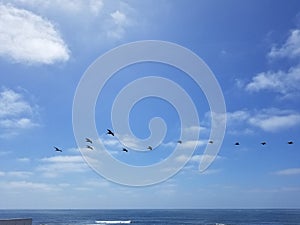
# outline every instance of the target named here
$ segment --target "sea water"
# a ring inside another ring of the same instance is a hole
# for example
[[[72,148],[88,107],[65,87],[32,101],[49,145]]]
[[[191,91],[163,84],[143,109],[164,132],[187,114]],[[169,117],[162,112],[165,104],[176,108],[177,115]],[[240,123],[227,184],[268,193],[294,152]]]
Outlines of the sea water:
[[[143,209],[139,210],[0,210],[0,219],[15,218],[33,218],[33,225],[69,225],[73,224],[80,225],[120,224],[151,225],[171,225],[175,224],[212,225],[300,225],[300,209],[254,209],[250,210],[246,209],[240,210],[228,210],[207,209],[162,210]]]

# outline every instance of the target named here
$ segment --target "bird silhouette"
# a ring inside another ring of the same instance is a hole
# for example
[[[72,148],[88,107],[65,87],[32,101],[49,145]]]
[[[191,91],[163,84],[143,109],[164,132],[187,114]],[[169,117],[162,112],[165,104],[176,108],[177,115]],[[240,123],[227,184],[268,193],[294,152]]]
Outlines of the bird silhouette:
[[[123,148],[124,153],[125,152],[127,152],[129,151],[125,148]]]
[[[294,144],[293,141],[288,141],[289,146],[290,144]]]
[[[114,133],[109,129],[107,129],[107,134],[114,136]]]
[[[150,146],[149,145],[147,149],[152,150],[152,147]]]
[[[91,139],[87,138],[85,138],[85,139],[87,143],[91,143],[92,144],[93,143]]]
[[[211,140],[208,141],[210,142],[208,143],[213,144],[213,141]]]
[[[266,145],[266,142],[261,142],[261,145]]]
[[[91,146],[89,145],[85,146],[89,149],[93,150],[95,149]]]
[[[55,150],[55,151],[60,152],[62,152],[62,150],[54,146]]]
[[[177,143],[182,144],[182,141],[180,140],[178,140]]]
[[[238,142],[235,143],[236,146],[241,144]]]

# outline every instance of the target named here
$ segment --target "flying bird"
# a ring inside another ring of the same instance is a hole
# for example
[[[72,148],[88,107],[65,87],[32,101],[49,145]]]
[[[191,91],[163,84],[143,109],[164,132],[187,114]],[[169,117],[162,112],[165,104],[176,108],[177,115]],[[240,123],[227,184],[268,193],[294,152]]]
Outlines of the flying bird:
[[[213,141],[211,140],[208,142],[211,144],[213,144]]]
[[[92,144],[93,143],[91,139],[87,138],[85,138],[85,139],[87,143],[91,143]]]
[[[107,134],[114,136],[114,133],[109,129],[107,129]]]
[[[94,150],[94,148],[92,146],[88,145],[86,147],[92,150]]]
[[[129,151],[125,148],[123,148],[124,153],[125,152],[127,152]]]
[[[147,149],[152,150],[152,147],[150,146],[149,145]]]
[[[266,142],[261,142],[261,145],[266,145]]]
[[[62,152],[62,150],[54,146],[55,150],[55,151],[60,152]]]
[[[288,144],[294,144],[293,141],[288,141]]]
[[[236,146],[241,144],[238,142],[235,143]]]
[[[180,140],[178,140],[177,143],[182,144],[182,141]]]

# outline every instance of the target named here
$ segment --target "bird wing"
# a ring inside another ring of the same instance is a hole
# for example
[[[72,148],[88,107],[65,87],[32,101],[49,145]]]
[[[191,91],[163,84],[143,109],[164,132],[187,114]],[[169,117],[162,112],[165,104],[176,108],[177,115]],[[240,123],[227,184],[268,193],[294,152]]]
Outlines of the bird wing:
[[[86,138],[86,142],[92,143],[92,140],[88,138]]]

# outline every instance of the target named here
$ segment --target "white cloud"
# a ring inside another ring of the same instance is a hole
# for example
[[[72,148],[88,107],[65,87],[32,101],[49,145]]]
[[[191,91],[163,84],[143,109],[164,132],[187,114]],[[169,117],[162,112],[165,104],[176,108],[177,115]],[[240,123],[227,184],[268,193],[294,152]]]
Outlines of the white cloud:
[[[18,158],[17,161],[22,162],[30,162],[31,161],[30,158],[24,157],[22,158]]]
[[[227,122],[230,124],[235,123],[239,121],[244,121],[249,118],[250,115],[248,111],[244,110],[237,110],[239,111],[231,112],[227,112]]]
[[[67,38],[71,41],[79,42],[80,46],[84,44],[87,47],[92,47],[117,41],[125,37],[133,27],[140,26],[142,31],[144,32],[145,23],[147,18],[140,18],[141,11],[148,10],[144,5],[142,6],[136,2],[118,1],[90,0],[70,0],[66,1],[54,0],[1,0],[8,4],[12,4],[16,7],[21,8],[38,15],[42,15],[58,27]],[[69,36],[69,33],[73,33],[75,32],[76,36]],[[71,43],[68,45],[73,46],[78,44],[78,43]],[[135,4],[140,9],[138,10],[135,9]],[[67,50],[66,43],[64,45]],[[69,54],[69,51],[65,51]],[[79,30],[82,32],[77,32]]]
[[[2,57],[9,58],[16,62],[33,64],[32,63],[52,64],[59,61],[67,61],[69,58],[69,52],[68,48],[62,39],[60,35],[51,22],[29,11],[22,9],[18,9],[11,5],[5,5],[0,3],[0,54]]]
[[[280,47],[272,47],[271,51],[269,52],[268,56],[272,58],[290,58],[299,57],[300,55],[300,30],[298,29],[296,29],[291,31],[289,36],[284,44]]]
[[[17,119],[4,119],[0,121],[0,127],[7,129],[24,129],[31,128],[39,125],[35,123],[30,119],[28,118],[19,118]]]
[[[2,92],[0,89],[0,137],[9,137],[17,134],[22,130],[23,130],[35,127],[39,125],[37,121],[38,111],[38,106],[32,103],[25,99],[25,93],[21,92],[17,92],[13,90],[6,88],[2,88]]]
[[[191,126],[189,127],[183,128],[183,130],[184,134],[189,136],[190,135],[193,133],[198,132],[202,133],[203,132],[207,132],[208,130],[208,128],[207,127],[199,126]],[[210,120],[210,115],[209,117],[208,114],[207,112],[206,116],[207,118],[208,116]],[[204,123],[206,123],[205,121]]]
[[[60,11],[65,14],[75,14],[73,15],[80,13],[88,13],[88,15],[96,15],[100,13],[102,8],[103,8],[103,0],[70,0],[66,1],[56,0],[10,0],[10,2],[14,2],[14,4],[17,4],[24,7],[29,7],[33,9],[37,9],[40,11],[46,11],[53,10]]]
[[[227,112],[228,127],[231,129],[235,129],[237,126],[239,130],[237,133],[241,133],[240,125],[244,126],[249,125],[252,127],[257,127],[265,131],[271,132],[275,132],[290,128],[296,126],[300,125],[300,113],[292,110],[283,110],[276,108],[269,108],[265,109],[258,110],[253,112],[245,110],[241,110],[233,112]],[[245,131],[252,132],[248,127]]]
[[[51,177],[53,178],[66,173],[73,173],[84,172],[88,170],[89,170],[89,168],[82,157],[83,156],[52,156],[54,157],[42,158],[40,162],[44,163],[37,167],[37,171],[41,171],[43,176],[47,177]]]
[[[300,114],[297,112],[290,110],[282,110],[275,108],[271,108],[269,109],[265,109],[261,110],[253,116],[248,119],[249,124],[260,128],[266,131],[273,132],[279,131],[290,128],[296,126],[300,124]]]
[[[286,169],[275,172],[276,175],[300,175],[300,168],[288,168],[290,169]]]
[[[121,12],[118,10],[116,10],[116,11],[110,14],[111,20],[113,25],[110,27],[112,28],[107,31],[107,36],[110,38],[119,39],[123,37],[125,33],[125,28],[129,25],[129,21],[126,16],[125,13]]]
[[[110,187],[110,182],[109,182],[105,180],[88,180],[82,184],[83,185],[75,188],[76,190],[85,191],[89,191],[101,188],[102,189]]]
[[[274,71],[270,70],[266,72],[262,72],[257,74],[252,79],[245,87],[247,91],[252,92],[258,92],[264,90],[272,91],[281,95],[285,98],[289,98],[297,96],[300,94],[300,65],[298,64],[290,67],[287,71],[282,70]],[[300,30],[296,29],[297,30],[292,30],[289,36],[284,44],[280,47],[273,47],[267,55],[271,58],[295,58],[300,56]]]
[[[195,154],[197,155],[193,155],[190,159],[189,158],[185,155],[181,155],[176,158],[177,161],[180,162],[186,162],[189,159],[188,164],[184,167],[184,171],[183,172],[187,171],[191,171],[198,172],[196,173],[202,175],[206,175],[215,174],[221,172],[221,170],[219,169],[206,169],[205,171],[201,171],[201,173],[199,173],[199,163],[201,162],[205,164],[206,163],[214,161],[214,160],[217,161],[224,159],[224,157],[220,156],[219,155],[215,156],[204,154]]]
[[[299,94],[300,90],[300,66],[295,66],[297,67],[291,67],[287,72],[280,70],[276,72],[270,71],[260,73],[253,77],[251,82],[246,85],[246,90],[250,92],[258,92],[262,90],[267,90],[279,93],[285,97],[292,97],[296,94]]]
[[[12,153],[11,151],[5,151],[1,150],[0,152],[0,156],[3,156],[8,155]],[[1,135],[0,134],[0,136],[1,136]]]
[[[188,141],[183,141],[182,144],[180,144],[182,148],[186,149],[191,148],[203,146],[207,144],[207,141],[201,140],[186,140]]]
[[[89,3],[89,7],[92,13],[95,13],[93,14],[98,15],[103,7],[103,1],[101,0],[90,0]],[[86,4],[86,1],[83,2]]]
[[[33,175],[33,173],[28,171],[11,171],[6,173],[8,176],[21,178],[25,178],[29,177]]]
[[[222,172],[222,170],[220,169],[208,169],[206,170],[202,172],[201,171],[201,175],[207,175],[216,174]]]
[[[22,95],[21,94],[9,89],[4,88],[2,92],[0,92],[0,118],[4,118],[7,116],[17,116],[24,113],[27,114],[31,114],[32,112],[32,108],[29,103],[24,100]]]
[[[59,189],[60,188],[53,185],[51,185],[44,183],[33,182],[25,181],[12,181],[10,182],[2,182],[0,183],[0,187],[1,189],[16,190],[21,190],[24,194],[25,192],[23,191],[54,191]]]
[[[83,162],[83,160],[82,156],[52,156],[54,157],[43,158],[40,160],[44,162],[57,163],[79,163]]]
[[[128,22],[127,21],[126,15],[118,10],[116,10],[116,11],[110,14],[110,15],[112,18],[114,23],[117,25],[123,26],[124,25]]]
[[[204,163],[206,161],[211,162],[214,157],[215,156],[200,154],[196,154],[198,155],[194,155],[190,158],[190,162],[196,163],[200,163],[200,162],[202,159]],[[179,162],[184,162],[188,159],[187,156],[182,154],[182,155],[179,156],[175,159]],[[223,157],[217,155],[215,158],[215,160],[219,160],[223,158]]]

